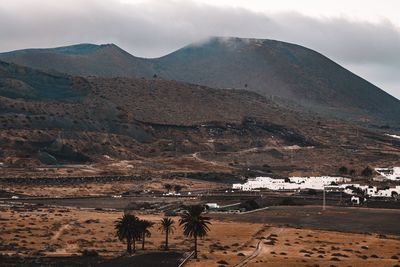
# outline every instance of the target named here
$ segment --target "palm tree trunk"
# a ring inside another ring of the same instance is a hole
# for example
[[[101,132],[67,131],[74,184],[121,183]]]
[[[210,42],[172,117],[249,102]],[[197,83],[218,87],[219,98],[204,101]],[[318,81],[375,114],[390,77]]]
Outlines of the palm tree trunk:
[[[195,233],[194,238],[194,258],[197,259],[197,236]]]
[[[133,239],[133,253],[137,252],[136,251],[136,242],[134,237]]]
[[[166,234],[165,245],[165,250],[168,250],[168,238],[169,230],[166,230]]]
[[[131,240],[130,238],[127,238],[127,253],[130,254],[132,253]]]
[[[145,233],[143,233],[142,238],[142,250],[146,249],[144,248],[145,246]]]

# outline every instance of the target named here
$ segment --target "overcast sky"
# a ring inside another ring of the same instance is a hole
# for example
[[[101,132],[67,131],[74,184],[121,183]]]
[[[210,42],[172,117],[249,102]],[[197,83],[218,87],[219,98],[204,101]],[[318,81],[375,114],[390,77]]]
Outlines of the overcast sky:
[[[51,47],[79,43],[114,43],[136,56],[153,57],[164,55],[189,43],[204,39],[209,36],[230,36],[275,39],[300,44],[320,52],[400,99],[400,0],[394,0],[278,0],[271,1],[265,0],[112,0],[0,0],[0,52],[31,47]]]

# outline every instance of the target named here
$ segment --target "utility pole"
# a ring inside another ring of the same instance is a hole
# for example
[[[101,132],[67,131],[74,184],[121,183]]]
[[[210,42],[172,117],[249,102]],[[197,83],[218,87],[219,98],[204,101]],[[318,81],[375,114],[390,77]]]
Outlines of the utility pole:
[[[325,211],[326,207],[326,199],[325,186],[323,186],[323,205],[322,210]]]

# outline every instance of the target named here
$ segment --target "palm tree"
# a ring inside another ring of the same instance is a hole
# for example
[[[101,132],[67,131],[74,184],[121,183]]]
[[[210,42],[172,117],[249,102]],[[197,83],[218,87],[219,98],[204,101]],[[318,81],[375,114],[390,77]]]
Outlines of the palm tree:
[[[149,237],[151,236],[151,232],[149,230],[154,224],[153,222],[146,220],[141,220],[139,221],[140,227],[140,237],[142,240],[142,250],[144,250],[145,242],[145,237]]]
[[[183,232],[185,236],[194,238],[194,258],[197,258],[197,238],[199,237],[201,238],[207,235],[207,233],[211,229],[207,226],[211,224],[210,218],[202,215],[203,211],[204,211],[204,207],[200,205],[194,205],[188,207],[186,211],[182,214],[179,223],[181,225],[183,225]]]
[[[140,233],[139,224],[139,219],[134,215],[128,214],[124,214],[123,217],[116,221],[115,228],[117,231],[117,235],[120,241],[126,239],[127,243],[127,253],[131,254],[131,253],[136,251],[135,240],[138,239]],[[133,245],[133,252],[132,249],[132,243]]]
[[[171,234],[174,232],[175,228],[173,224],[176,223],[170,218],[166,217],[162,219],[161,220],[161,225],[159,229],[164,233],[165,231],[165,250],[168,250],[168,238],[170,232]]]

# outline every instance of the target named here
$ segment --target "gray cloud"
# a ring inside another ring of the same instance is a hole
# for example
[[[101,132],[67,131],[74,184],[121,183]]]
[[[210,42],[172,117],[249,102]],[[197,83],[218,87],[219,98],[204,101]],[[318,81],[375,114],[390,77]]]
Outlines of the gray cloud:
[[[30,47],[48,47],[87,42],[94,43],[114,43],[137,56],[154,57],[163,55],[189,43],[203,39],[209,36],[231,36],[276,39],[300,44],[322,53],[399,98],[400,97],[400,29],[388,21],[374,24],[360,21],[351,21],[345,18],[317,19],[294,13],[268,14],[252,12],[242,8],[215,7],[199,4],[189,1],[177,1],[172,0],[158,1],[154,0],[136,4],[123,4],[116,0],[72,0],[64,1],[42,0],[15,0],[10,3],[0,3],[0,35],[3,39],[0,43],[0,52]]]

